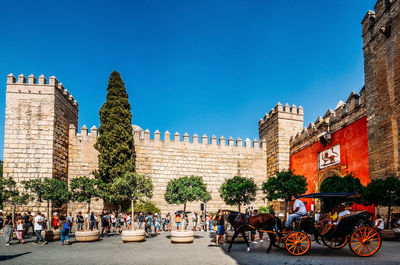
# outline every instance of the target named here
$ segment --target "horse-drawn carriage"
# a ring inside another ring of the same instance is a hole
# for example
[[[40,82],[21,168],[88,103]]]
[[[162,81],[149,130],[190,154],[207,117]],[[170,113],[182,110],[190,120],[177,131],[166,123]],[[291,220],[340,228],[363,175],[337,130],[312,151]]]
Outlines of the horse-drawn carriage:
[[[261,218],[248,219],[246,223],[242,220],[241,225],[238,217],[234,220],[231,218],[227,220],[234,226],[236,231],[232,241],[236,238],[235,235],[247,230],[257,230],[260,232],[268,233],[271,242],[268,251],[271,249],[271,244],[279,248],[285,248],[290,254],[298,256],[306,254],[309,250],[311,246],[311,242],[310,235],[318,244],[322,244],[332,249],[338,249],[342,248],[348,244],[352,252],[359,256],[366,257],[371,256],[377,252],[381,246],[381,239],[379,234],[372,226],[372,221],[373,215],[365,211],[352,214],[343,217],[334,229],[326,234],[321,234],[321,225],[315,223],[314,215],[301,217],[299,228],[291,231],[283,231],[271,225],[271,217],[266,216]],[[340,193],[331,193],[327,194],[315,193],[300,196],[299,198],[335,198],[350,199],[356,197],[356,194]],[[229,251],[232,245],[227,249]],[[250,250],[248,243],[248,251]]]

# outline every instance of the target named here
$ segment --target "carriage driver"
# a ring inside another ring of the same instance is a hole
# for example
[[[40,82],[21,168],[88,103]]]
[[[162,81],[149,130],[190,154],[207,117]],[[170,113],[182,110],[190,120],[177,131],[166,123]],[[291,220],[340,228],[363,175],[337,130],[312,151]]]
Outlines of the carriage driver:
[[[288,217],[285,227],[290,230],[291,224],[295,218],[299,218],[306,215],[307,213],[305,205],[302,201],[298,199],[299,195],[297,192],[296,194],[292,195],[291,200],[293,201],[294,199],[293,210],[289,216]]]

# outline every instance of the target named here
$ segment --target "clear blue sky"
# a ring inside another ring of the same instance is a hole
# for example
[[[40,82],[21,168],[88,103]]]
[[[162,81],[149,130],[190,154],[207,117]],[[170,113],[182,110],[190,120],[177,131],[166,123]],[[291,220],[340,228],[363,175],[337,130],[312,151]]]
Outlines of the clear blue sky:
[[[254,139],[258,137],[258,120],[278,102],[304,106],[306,126],[329,108],[334,108],[340,99],[346,100],[351,91],[359,91],[364,83],[361,26],[360,22],[368,10],[373,8],[376,0],[298,1],[203,0],[199,1],[92,1],[2,1],[0,12],[0,150],[3,150],[6,75],[11,72],[16,76],[21,73],[48,76],[55,75],[80,103],[79,125],[99,126],[98,111],[105,99],[108,76],[114,69],[121,73],[129,95],[133,113],[133,122],[152,132],[156,130],[194,134],[220,135]]]

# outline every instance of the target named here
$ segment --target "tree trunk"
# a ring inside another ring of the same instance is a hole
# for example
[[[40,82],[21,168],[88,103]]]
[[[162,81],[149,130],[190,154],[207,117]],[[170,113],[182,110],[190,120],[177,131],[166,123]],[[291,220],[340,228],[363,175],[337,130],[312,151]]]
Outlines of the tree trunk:
[[[13,212],[12,219],[13,225],[15,222],[16,209],[16,205],[14,203],[13,208]]]
[[[51,202],[47,201],[47,228],[49,231],[50,227],[50,203]]]
[[[390,229],[390,225],[391,213],[391,204],[389,201],[388,208],[388,213],[387,224],[387,228]]]
[[[88,210],[88,217],[90,214],[90,205],[91,201],[89,200],[88,204],[87,202]]]
[[[284,224],[286,224],[287,218],[288,206],[288,202],[289,201],[285,200],[285,205],[284,220]]]
[[[135,201],[131,200],[131,212],[132,210],[131,217],[131,230],[135,230],[134,225],[134,202]]]
[[[185,224],[186,207],[186,201],[184,204],[183,215],[181,219],[182,222],[183,220],[182,224],[181,229],[182,232]]]
[[[241,211],[241,204],[239,202],[238,207],[239,214]]]

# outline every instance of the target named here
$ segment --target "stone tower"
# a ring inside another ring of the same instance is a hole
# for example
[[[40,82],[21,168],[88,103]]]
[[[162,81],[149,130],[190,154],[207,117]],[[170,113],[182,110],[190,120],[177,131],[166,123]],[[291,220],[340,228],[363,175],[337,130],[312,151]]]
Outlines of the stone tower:
[[[400,151],[399,147],[400,141],[400,133],[399,129],[400,121],[400,14],[400,0],[378,0],[375,6],[375,12],[369,10],[362,21],[362,29],[364,60],[365,84],[367,115],[369,159],[370,175],[371,179],[382,178],[389,175],[395,175],[400,176],[400,166],[399,161]]]
[[[303,129],[303,107],[299,106],[298,108],[294,105],[290,106],[287,102],[284,107],[280,102],[272,110],[261,119],[258,124],[259,128],[259,139],[266,142],[267,162],[267,177],[275,175],[275,172],[289,169],[290,143],[290,138],[294,136]]]
[[[68,147],[69,127],[71,123],[77,128],[78,118],[78,105],[76,101],[63,86],[54,76],[50,77],[48,82],[43,75],[39,76],[38,81],[32,74],[28,78],[28,83],[23,74],[18,76],[18,82],[12,74],[7,75],[6,102],[6,110],[4,144],[4,177],[13,177],[18,184],[23,180],[27,180],[37,178],[58,178],[66,181],[68,169]],[[41,205],[33,202],[29,210],[35,210]]]

